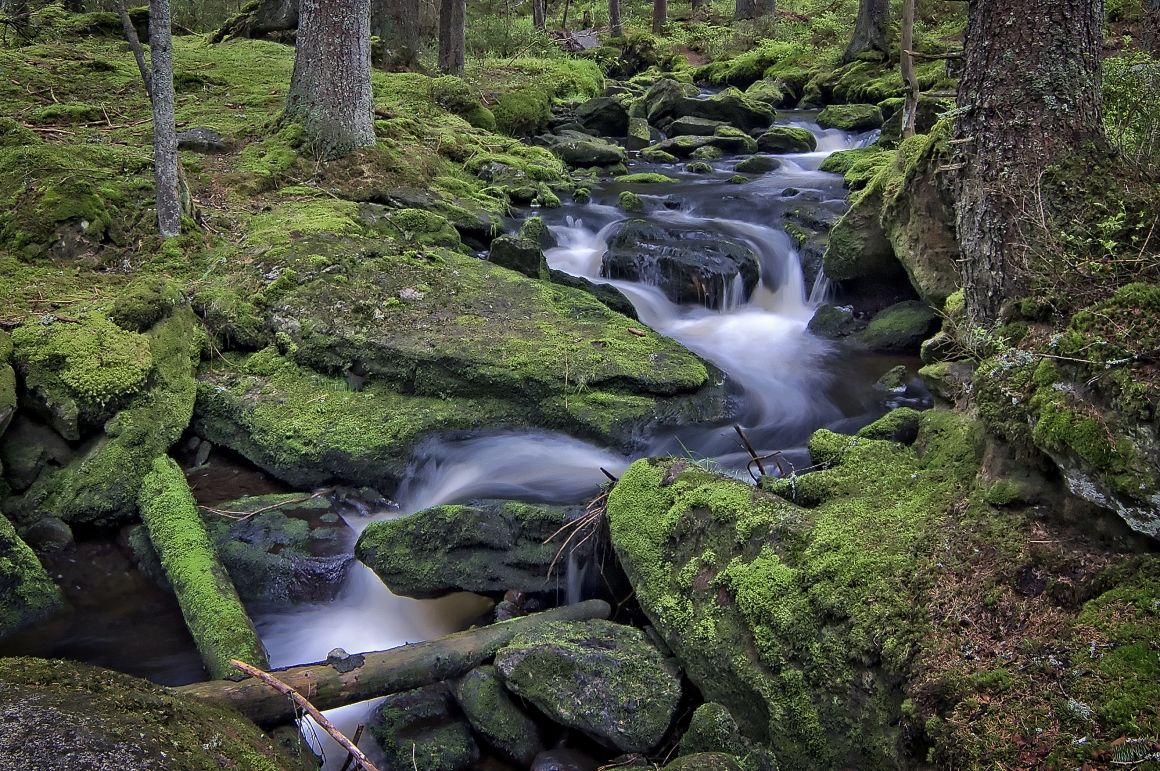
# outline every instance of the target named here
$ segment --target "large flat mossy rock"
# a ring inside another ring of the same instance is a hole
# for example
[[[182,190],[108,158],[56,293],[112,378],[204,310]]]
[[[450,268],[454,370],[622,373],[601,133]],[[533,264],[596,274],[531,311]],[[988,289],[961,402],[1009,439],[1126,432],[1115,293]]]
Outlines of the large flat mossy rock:
[[[104,669],[70,662],[25,658],[0,659],[0,757],[5,768],[47,771],[154,769],[181,769],[185,771],[215,771],[222,768],[243,768],[255,771],[289,771],[310,768],[306,762],[283,754],[266,735],[236,712],[178,696],[174,692],[139,679]]]
[[[45,618],[63,606],[63,595],[44,569],[33,551],[17,534],[12,524],[4,517],[0,515],[0,639]]]
[[[646,752],[655,748],[665,736],[674,717],[681,695],[680,676],[675,664],[652,645],[640,629],[605,621],[548,622],[520,635],[496,654],[495,667],[509,690],[528,701],[558,724],[580,731],[601,744],[625,752]]]
[[[910,620],[919,590],[912,584],[919,553],[955,499],[969,484],[978,468],[979,431],[950,412],[925,414],[918,452],[898,444],[819,432],[810,443],[813,460],[829,468],[772,485],[783,497],[714,474],[681,460],[641,460],[631,466],[609,496],[608,519],[613,544],[642,608],[705,697],[726,707],[747,737],[771,747],[781,768],[898,767],[897,724],[902,695],[896,686],[915,632]]]
[[[506,591],[543,592],[555,588],[549,572],[560,546],[546,540],[580,513],[581,509],[506,501],[483,501],[468,505],[444,505],[405,516],[369,524],[356,544],[356,557],[372,569],[394,594],[419,598],[435,597],[458,591],[482,593],[502,593]]]

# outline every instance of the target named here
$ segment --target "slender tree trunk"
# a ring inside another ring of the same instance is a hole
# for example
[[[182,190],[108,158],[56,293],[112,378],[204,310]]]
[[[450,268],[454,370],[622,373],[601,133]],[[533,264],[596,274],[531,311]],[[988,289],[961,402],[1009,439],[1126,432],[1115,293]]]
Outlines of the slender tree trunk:
[[[860,0],[859,10],[853,35],[849,44],[843,55],[843,62],[849,62],[863,54],[872,53],[880,54],[880,58],[884,60],[889,58],[889,50],[888,39],[890,0]]]
[[[916,0],[903,0],[903,5],[901,25],[900,58],[901,75],[908,90],[904,110],[901,133],[904,138],[914,136],[915,132],[920,89],[915,70],[913,50],[914,43],[913,36],[916,7]]]
[[[652,32],[658,35],[663,33],[664,26],[667,22],[667,15],[668,5],[667,0],[653,0]]]
[[[758,0],[736,0],[735,11],[735,19],[742,20],[755,19],[758,15]]]
[[[1106,143],[1102,127],[1101,66],[1104,0],[970,0],[963,75],[959,85],[956,145],[960,169],[956,215],[966,309],[971,323],[987,327],[998,320],[1003,303],[1026,292],[1027,245],[1036,237],[1028,229],[1026,210],[1037,209],[1036,188],[1041,171],[1070,154],[1102,150]]]
[[[546,29],[545,15],[544,0],[533,0],[532,7],[533,24],[535,29],[542,30]]]
[[[463,76],[465,68],[465,26],[466,0],[441,0],[439,23],[439,42],[440,46],[439,59],[440,70],[446,74]]]
[[[709,0],[692,0],[691,4],[691,8],[694,13],[700,10],[706,6]]]
[[[1154,57],[1160,57],[1160,0],[1144,0],[1142,24],[1143,32],[1142,37],[1143,47]]]
[[[609,18],[610,32],[613,37],[623,37],[623,29],[621,19],[621,15],[620,0],[608,0],[609,4]]]
[[[181,230],[181,205],[179,191],[178,151],[176,137],[170,9],[168,0],[150,0],[150,36],[152,71],[151,82],[154,142],[155,186],[159,231],[163,237],[179,236]]]
[[[378,0],[378,28],[382,51],[382,68],[386,70],[393,69],[419,70],[420,36],[420,0]]]
[[[375,142],[370,71],[370,0],[302,0],[293,75],[283,120],[301,122],[305,128],[308,142],[318,157],[339,158],[361,147],[373,146]]]
[[[116,0],[114,6],[123,29],[123,33],[134,55],[138,68],[143,80],[146,92],[152,102],[152,78],[144,54],[143,48],[135,28],[125,7],[123,0]]]

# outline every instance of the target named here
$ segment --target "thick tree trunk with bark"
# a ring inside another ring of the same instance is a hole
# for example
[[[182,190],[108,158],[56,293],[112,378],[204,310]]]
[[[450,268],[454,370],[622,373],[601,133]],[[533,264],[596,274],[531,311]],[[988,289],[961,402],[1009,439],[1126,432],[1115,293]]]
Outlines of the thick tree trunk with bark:
[[[307,142],[319,158],[338,158],[359,148],[375,145],[370,71],[370,0],[302,0],[293,76],[283,120],[301,122],[306,130]]]
[[[420,687],[442,680],[458,677],[494,658],[496,652],[520,634],[548,621],[576,621],[608,618],[612,609],[600,599],[588,601],[385,651],[360,654],[332,663],[321,663],[290,667],[272,672],[278,679],[308,698],[316,708],[325,710]],[[270,727],[287,723],[295,718],[295,705],[283,695],[258,679],[249,678],[240,681],[220,680],[183,686],[177,689],[181,693],[237,710],[261,726]]]
[[[441,0],[439,23],[439,66],[441,71],[449,75],[463,76],[465,67],[465,28],[466,0]]]
[[[623,29],[621,19],[621,15],[620,0],[609,0],[609,16],[610,34],[614,37],[623,37]]]
[[[756,19],[759,13],[757,0],[736,0],[735,9],[735,19],[741,20],[744,19]]]
[[[664,27],[667,22],[667,18],[668,4],[667,0],[653,0],[652,32],[658,35],[662,34]]]
[[[168,0],[152,0],[150,6],[150,38],[152,71],[150,84],[152,100],[154,143],[155,184],[159,231],[165,237],[180,235],[182,209],[179,192],[178,150],[176,137],[170,9]]]
[[[544,30],[546,27],[544,0],[533,0],[532,5],[532,15],[534,28],[538,30]]]
[[[961,254],[961,272],[968,316],[973,324],[988,326],[998,320],[1002,303],[1025,292],[1028,246],[1036,236],[1028,230],[1033,211],[1038,210],[1037,185],[1042,170],[1070,154],[1102,150],[1106,144],[1102,124],[1101,65],[1104,0],[970,0],[964,69],[958,92],[959,113],[955,129],[960,167],[956,218]]]
[[[849,44],[843,55],[843,62],[849,62],[865,54],[878,54],[880,59],[885,60],[889,57],[889,45],[888,41],[890,0],[860,0],[859,10],[853,35]]]
[[[420,0],[379,0],[376,4],[376,25],[382,49],[382,68],[386,70],[415,70],[419,68],[420,39]]]
[[[1154,57],[1160,57],[1160,0],[1144,0],[1142,24],[1142,40],[1144,49]]]

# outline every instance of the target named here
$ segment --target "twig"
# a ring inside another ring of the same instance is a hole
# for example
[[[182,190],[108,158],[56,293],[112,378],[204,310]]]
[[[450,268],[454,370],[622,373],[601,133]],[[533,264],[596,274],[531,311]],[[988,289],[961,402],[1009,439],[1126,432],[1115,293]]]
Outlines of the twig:
[[[607,470],[601,466],[600,470],[606,477],[614,483],[616,483],[619,481],[617,477]]]
[[[749,454],[752,460],[756,465],[762,477],[766,476],[766,469],[760,457],[739,424],[734,424],[734,429],[739,437],[745,449]]]
[[[342,734],[336,726],[298,692],[270,674],[239,660],[233,659],[231,665],[251,676],[269,685],[273,688],[289,697],[295,704],[308,714],[337,742],[350,753],[355,762],[365,771],[379,771],[360,749]]]
[[[244,521],[268,510],[294,505],[306,502],[330,493],[333,489],[325,488],[303,498],[280,502],[262,507],[250,512],[222,510],[207,506],[199,505],[199,508],[212,513],[239,521]]]
[[[352,743],[357,746],[360,740],[366,724],[360,723],[357,726],[352,738]],[[349,753],[346,760],[340,769],[340,771],[347,771],[354,761],[354,756]]]

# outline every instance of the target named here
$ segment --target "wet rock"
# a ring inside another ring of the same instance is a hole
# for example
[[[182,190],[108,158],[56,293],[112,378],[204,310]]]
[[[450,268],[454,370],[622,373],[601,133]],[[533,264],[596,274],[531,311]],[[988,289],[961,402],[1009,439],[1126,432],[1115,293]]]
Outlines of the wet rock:
[[[646,752],[658,746],[672,722],[681,694],[679,673],[673,661],[664,658],[639,629],[604,621],[547,623],[521,635],[496,654],[495,665],[508,690],[529,701],[558,724],[580,731],[601,744],[626,752]]]
[[[552,142],[549,147],[558,157],[571,167],[582,168],[597,166],[604,167],[623,163],[626,159],[625,150],[620,146],[599,138],[564,138]]]
[[[49,553],[62,551],[75,544],[75,538],[71,528],[68,524],[56,517],[46,517],[39,520],[27,528],[23,534],[25,542],[39,553]]]
[[[531,766],[531,771],[596,771],[602,764],[586,753],[577,750],[565,748],[557,748],[543,752],[536,756]]]
[[[919,369],[918,374],[926,388],[942,403],[952,405],[970,393],[976,367],[975,363],[968,361],[950,361],[928,365]]]
[[[749,174],[758,174],[767,173],[776,170],[781,166],[781,162],[775,158],[767,156],[753,156],[743,160],[735,167],[738,172]]]
[[[690,163],[686,166],[686,170],[690,173],[701,174],[709,174],[713,172],[713,167],[708,162],[702,161],[695,161]]]
[[[848,104],[844,105],[831,105],[825,108],[818,116],[818,124],[825,128],[834,128],[846,131],[867,131],[882,127],[884,121],[881,110],[877,106],[870,104]]]
[[[521,225],[518,232],[520,238],[535,242],[542,249],[546,250],[558,246],[558,241],[542,218],[538,216],[527,218]]]
[[[646,119],[642,117],[632,117],[629,120],[625,142],[625,147],[629,150],[640,150],[648,146],[653,143],[653,136],[652,131]]]
[[[121,771],[159,768],[186,769],[238,767],[244,758],[245,767],[304,771],[312,765],[282,752],[262,731],[235,712],[179,696],[170,689],[109,670],[69,662],[27,658],[0,659],[0,753],[6,768],[45,771]]]
[[[454,685],[454,696],[472,728],[486,743],[508,760],[524,767],[530,766],[544,747],[538,726],[514,701],[497,675],[494,667],[486,666],[472,670]]]
[[[649,146],[640,151],[641,158],[656,163],[677,163],[680,159],[675,155],[667,151],[659,149],[654,146]]]
[[[9,364],[0,361],[0,437],[4,434],[15,415],[17,407],[16,378],[14,370]]]
[[[176,134],[179,149],[201,154],[222,154],[230,152],[232,148],[232,144],[213,128],[198,127],[181,131]]]
[[[426,687],[388,696],[371,714],[367,725],[375,739],[379,742],[390,768],[402,769],[415,767],[428,771],[460,771],[471,766],[480,755],[469,726],[460,714],[447,684],[440,682]]]
[[[638,319],[636,310],[629,299],[618,289],[608,284],[595,282],[580,276],[575,276],[559,270],[549,269],[549,277],[551,282],[578,289],[587,292],[595,297],[612,310],[633,319]]]
[[[664,766],[665,771],[745,771],[748,767],[737,756],[721,753],[697,753],[699,754],[682,756]]]
[[[722,121],[693,117],[682,117],[672,122],[667,128],[667,133],[670,137],[687,136],[713,136],[716,130],[729,124]]]
[[[819,307],[808,324],[809,331],[817,336],[832,339],[837,339],[849,336],[859,330],[862,325],[856,318],[851,307],[845,306],[836,306],[827,304]]]
[[[730,88],[706,98],[696,98],[684,97],[675,105],[674,118],[691,117],[721,121],[744,132],[748,132],[754,129],[770,126],[776,118],[776,113],[765,104],[749,98],[737,89]],[[659,126],[664,129],[664,125]]]
[[[879,390],[894,393],[900,393],[905,391],[910,377],[908,369],[905,365],[897,365],[885,373],[875,382],[874,387]]]
[[[817,146],[817,139],[812,133],[805,129],[786,126],[774,126],[757,138],[758,148],[761,152],[780,153],[802,153],[813,152]]]
[[[45,618],[60,609],[64,602],[60,591],[45,571],[32,549],[18,536],[13,526],[4,516],[0,516],[0,608],[0,639]]]
[[[630,213],[641,213],[646,209],[643,201],[639,195],[630,191],[623,191],[618,195],[617,207],[623,211]]]
[[[677,113],[679,105],[684,98],[697,95],[698,91],[696,87],[689,84],[680,83],[671,79],[663,78],[656,81],[649,89],[644,96],[645,116],[649,124],[656,126],[667,125],[674,117],[680,117]]]
[[[755,140],[727,126],[716,128],[717,133],[710,136],[689,135],[679,136],[664,140],[646,148],[645,152],[666,153],[675,157],[694,157],[697,152],[706,147],[714,148],[721,153],[735,154],[755,152],[758,148]]]
[[[628,128],[629,118],[627,110],[619,100],[606,96],[591,99],[577,107],[575,114],[577,122],[601,136],[620,137],[626,135]]]
[[[741,242],[723,237],[718,233],[691,227],[662,224],[634,218],[625,222],[609,240],[609,247],[602,261],[602,274],[611,278],[645,282],[658,287],[675,303],[697,303],[712,308],[721,308],[729,298],[741,299],[738,294],[748,297],[757,284],[759,273],[757,257],[753,250]]]
[[[493,263],[533,278],[548,278],[548,265],[540,245],[531,239],[513,235],[504,235],[496,238],[492,243],[487,259]]]
[[[857,334],[857,340],[872,350],[882,352],[917,352],[922,342],[937,330],[940,323],[940,316],[928,305],[920,301],[908,301],[892,305],[874,316],[866,328]]]
[[[709,702],[698,707],[693,715],[688,728],[681,739],[679,750],[682,756],[694,756],[705,753],[717,753],[737,756],[746,759],[744,766],[748,771],[777,771],[777,763],[771,751],[751,741],[744,736],[727,708],[720,704]]]
[[[75,458],[75,452],[52,428],[19,415],[0,439],[0,463],[3,467],[5,479],[13,491],[22,492],[31,487],[45,468],[53,468],[67,465]]]
[[[751,100],[764,104],[772,109],[785,105],[787,101],[792,100],[792,95],[788,94],[782,83],[775,79],[766,78],[752,83],[745,91],[745,96]]]
[[[358,559],[371,568],[394,593],[418,598],[435,597],[457,591],[499,593],[512,589],[528,592],[550,591],[556,587],[556,578],[548,577],[549,569],[559,548],[559,544],[543,542],[578,513],[579,509],[508,501],[481,501],[470,505],[447,505],[424,510],[411,515],[371,523],[359,538],[355,551]]]

